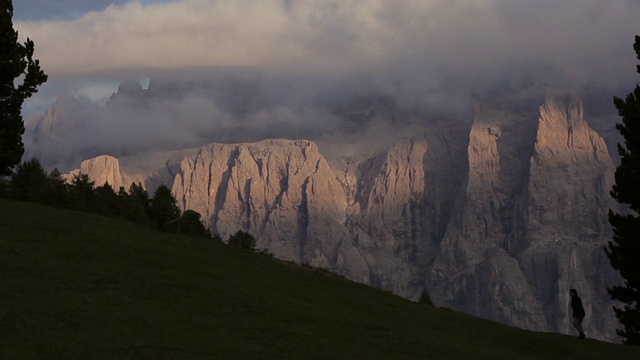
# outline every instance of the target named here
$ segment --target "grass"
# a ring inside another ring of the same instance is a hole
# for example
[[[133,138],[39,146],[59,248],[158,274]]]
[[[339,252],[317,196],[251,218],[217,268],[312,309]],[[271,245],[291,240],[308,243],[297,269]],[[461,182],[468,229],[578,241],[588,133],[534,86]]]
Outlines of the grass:
[[[297,266],[202,239],[163,234],[119,220],[28,204],[0,200],[0,359],[472,359],[640,359],[640,349],[554,334],[528,332],[451,311],[424,306],[323,272]]]

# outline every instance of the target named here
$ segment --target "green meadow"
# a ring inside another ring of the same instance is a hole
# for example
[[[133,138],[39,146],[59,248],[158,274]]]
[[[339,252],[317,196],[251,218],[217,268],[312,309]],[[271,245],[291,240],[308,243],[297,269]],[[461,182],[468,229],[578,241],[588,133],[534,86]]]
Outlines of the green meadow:
[[[640,359],[640,348],[605,343],[556,334],[529,332],[448,310],[431,307],[409,301],[389,293],[351,282],[323,271],[302,267],[205,239],[165,234],[124,221],[31,204],[0,200],[0,359],[488,359]]]

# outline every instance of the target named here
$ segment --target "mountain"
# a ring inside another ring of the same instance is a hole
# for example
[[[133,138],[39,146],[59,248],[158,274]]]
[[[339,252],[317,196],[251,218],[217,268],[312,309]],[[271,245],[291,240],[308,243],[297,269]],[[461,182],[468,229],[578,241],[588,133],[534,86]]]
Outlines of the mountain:
[[[88,101],[65,95],[57,98],[50,108],[44,114],[31,118],[25,125],[25,134],[23,138],[26,150],[26,158],[35,156],[44,164],[61,168],[63,171],[69,169],[71,165],[88,156],[96,156],[100,153],[88,151],[88,147],[83,145],[77,151],[71,150],[69,134],[79,131],[87,127],[88,120],[86,115],[100,110],[98,107]]]
[[[198,211],[211,229],[225,237],[241,228],[255,235],[259,246],[279,258],[328,269],[362,283],[388,290],[410,299],[417,299],[425,288],[437,304],[531,330],[571,333],[567,290],[576,287],[586,303],[585,327],[592,337],[614,341],[616,324],[605,287],[619,281],[601,248],[611,237],[606,212],[617,205],[609,197],[614,165],[604,140],[585,120],[582,102],[575,96],[549,93],[538,110],[506,102],[492,105],[475,104],[471,121],[406,122],[388,121],[375,139],[351,126],[351,137],[320,138],[317,142],[305,140],[264,140],[260,142],[227,144],[215,143],[184,153],[173,153],[171,160],[159,161],[167,154],[155,153],[155,165],[136,157],[123,157],[120,178],[144,182],[151,191],[161,178],[171,185],[181,207]],[[351,123],[376,123],[359,102],[355,110],[340,110],[351,115]],[[104,160],[100,157],[83,166],[95,180],[105,177],[97,164]],[[117,167],[113,161],[108,174]],[[385,114],[384,105],[376,113]]]
[[[610,268],[602,247],[612,236],[606,220],[608,209],[614,207],[608,192],[611,187],[614,167],[603,139],[585,123],[579,98],[548,96],[536,119],[529,116],[513,116],[512,112],[477,109],[469,143],[469,174],[461,204],[442,242],[441,253],[431,272],[431,283],[436,285],[434,295],[456,308],[507,323],[537,330],[571,332],[566,302],[569,288],[579,289],[588,300],[589,327],[602,338],[610,338],[616,324],[610,312],[601,309],[612,309],[605,287],[619,280]],[[528,130],[533,124],[535,131]]]

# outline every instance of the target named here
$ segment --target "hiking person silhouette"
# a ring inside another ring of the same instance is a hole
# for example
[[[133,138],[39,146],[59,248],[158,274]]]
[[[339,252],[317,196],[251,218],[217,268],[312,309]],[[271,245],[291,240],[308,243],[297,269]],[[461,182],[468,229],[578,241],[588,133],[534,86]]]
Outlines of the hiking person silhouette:
[[[579,338],[584,340],[585,336],[582,326],[582,322],[585,316],[585,311],[583,307],[582,301],[575,289],[571,289],[570,292],[571,301],[570,303],[572,311],[573,325],[579,333]]]

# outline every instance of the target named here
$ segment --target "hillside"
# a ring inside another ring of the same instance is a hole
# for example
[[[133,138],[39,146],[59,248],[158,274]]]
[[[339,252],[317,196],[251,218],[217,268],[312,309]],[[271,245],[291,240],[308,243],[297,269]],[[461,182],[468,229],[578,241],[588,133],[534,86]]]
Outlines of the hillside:
[[[382,291],[348,281],[332,275],[195,238],[166,235],[122,221],[28,204],[0,200],[0,347],[0,359],[465,359],[640,359],[640,349],[559,335],[525,331],[442,309],[430,308]]]

